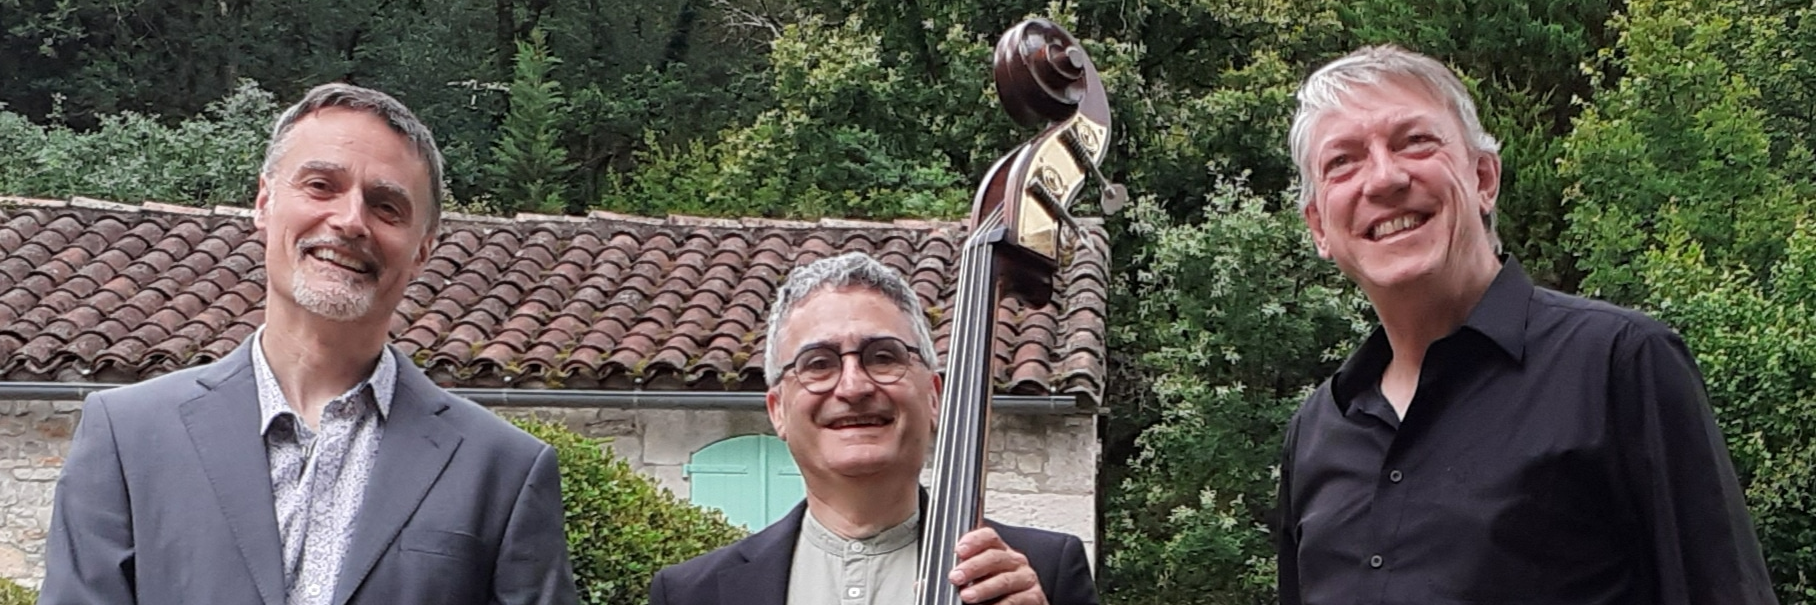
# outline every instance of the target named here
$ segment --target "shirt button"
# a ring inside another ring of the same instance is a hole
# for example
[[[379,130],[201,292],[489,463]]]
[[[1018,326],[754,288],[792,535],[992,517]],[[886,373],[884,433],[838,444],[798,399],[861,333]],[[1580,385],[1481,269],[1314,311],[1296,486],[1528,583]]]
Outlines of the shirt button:
[[[850,598],[857,598],[861,597],[863,592],[862,588],[858,587],[849,587],[847,591],[847,596]]]
[[[1369,559],[1369,563],[1372,568],[1378,568],[1382,567],[1383,563],[1383,558],[1379,555],[1374,555]]]
[[[850,550],[855,553],[862,553],[864,549],[863,545],[858,543],[854,543],[850,545]]]
[[[1403,477],[1401,470],[1394,470],[1390,472],[1389,477],[1390,481],[1394,483],[1400,483]]]

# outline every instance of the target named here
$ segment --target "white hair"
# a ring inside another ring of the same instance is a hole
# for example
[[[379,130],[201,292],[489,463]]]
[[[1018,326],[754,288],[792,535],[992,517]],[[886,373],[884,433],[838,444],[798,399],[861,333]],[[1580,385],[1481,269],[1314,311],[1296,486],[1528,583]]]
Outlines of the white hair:
[[[1467,89],[1453,71],[1433,58],[1392,45],[1380,45],[1361,48],[1318,69],[1301,86],[1296,95],[1299,103],[1289,135],[1292,158],[1299,172],[1301,187],[1298,203],[1301,211],[1317,196],[1317,183],[1309,155],[1311,126],[1326,112],[1345,106],[1352,91],[1361,87],[1377,86],[1389,80],[1407,82],[1444,101],[1463,127],[1468,145],[1477,152],[1499,154],[1500,143],[1484,130]]]
[[[782,360],[778,359],[779,335],[790,312],[815,292],[826,289],[856,288],[875,292],[890,300],[906,315],[914,330],[915,345],[928,367],[937,371],[939,365],[930,326],[916,293],[899,273],[860,251],[823,259],[793,270],[779,290],[768,319],[764,355],[765,379],[772,386],[780,381]]]

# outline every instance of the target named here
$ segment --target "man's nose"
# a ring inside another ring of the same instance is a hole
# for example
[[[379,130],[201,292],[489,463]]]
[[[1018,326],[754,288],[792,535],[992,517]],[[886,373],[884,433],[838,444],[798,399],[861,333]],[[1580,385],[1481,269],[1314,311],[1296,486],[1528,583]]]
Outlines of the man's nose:
[[[868,396],[877,390],[878,386],[863,367],[859,355],[848,355],[841,358],[842,370],[835,389],[835,395],[841,398],[849,400],[858,400]]]
[[[363,194],[357,187],[332,202],[330,214],[327,220],[328,226],[344,237],[351,239],[365,237],[369,232],[367,221],[369,217]]]
[[[1367,160],[1369,164],[1366,169],[1363,190],[1364,195],[1371,198],[1379,198],[1393,195],[1405,189],[1409,183],[1409,175],[1396,156],[1389,150],[1378,147],[1370,150]]]

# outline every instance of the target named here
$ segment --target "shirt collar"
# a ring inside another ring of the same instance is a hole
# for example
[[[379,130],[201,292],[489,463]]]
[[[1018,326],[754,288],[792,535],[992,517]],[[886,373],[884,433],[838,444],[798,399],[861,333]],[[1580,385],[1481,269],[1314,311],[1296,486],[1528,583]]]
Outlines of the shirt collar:
[[[1529,303],[1535,288],[1518,260],[1510,255],[1503,257],[1503,266],[1481,299],[1471,311],[1458,333],[1468,330],[1482,335],[1516,363],[1523,359]],[[1343,364],[1332,379],[1333,396],[1340,410],[1346,412],[1348,404],[1361,389],[1369,388],[1378,381],[1392,357],[1392,351],[1384,330],[1378,326],[1357,350]]]
[[[294,409],[288,403],[262,350],[262,337],[265,326],[260,326],[252,336],[251,354],[253,359],[261,416],[260,434],[268,432],[276,419],[286,414],[295,415]],[[395,390],[398,372],[396,358],[390,347],[381,348],[381,355],[372,375],[343,394],[339,398],[349,397],[369,387],[381,419],[387,418]]]
[[[915,544],[920,536],[920,513],[918,509],[910,518],[899,524],[886,529],[869,538],[851,539],[841,536],[822,525],[809,510],[804,516],[802,527],[802,538],[817,548],[828,553],[843,555],[855,552],[868,555],[887,554]],[[849,550],[854,543],[864,547],[859,551]]]

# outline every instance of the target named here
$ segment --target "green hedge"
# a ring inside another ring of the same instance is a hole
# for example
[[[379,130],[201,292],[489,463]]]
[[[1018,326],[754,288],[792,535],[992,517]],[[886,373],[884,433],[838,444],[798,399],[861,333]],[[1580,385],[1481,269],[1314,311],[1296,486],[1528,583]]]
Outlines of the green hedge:
[[[590,605],[645,605],[650,581],[656,571],[733,542],[746,533],[727,522],[721,513],[698,508],[674,495],[611,454],[600,441],[583,437],[560,426],[535,420],[512,419],[520,427],[558,449],[568,542],[581,600]]]
[[[33,605],[37,598],[37,592],[21,586],[8,578],[0,577],[0,605]]]

